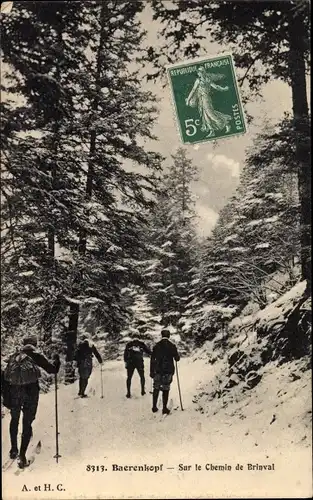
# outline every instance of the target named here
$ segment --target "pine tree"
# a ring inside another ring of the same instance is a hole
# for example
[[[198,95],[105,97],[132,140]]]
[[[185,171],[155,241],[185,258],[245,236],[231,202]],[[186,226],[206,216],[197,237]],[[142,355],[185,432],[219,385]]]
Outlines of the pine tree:
[[[239,76],[239,84],[248,83],[248,98],[262,91],[262,85],[272,78],[281,79],[290,85],[292,93],[293,119],[293,133],[298,138],[296,144],[298,184],[301,220],[301,256],[302,278],[306,280],[309,294],[311,289],[311,180],[310,132],[309,113],[307,95],[306,74],[309,68],[310,48],[310,3],[302,0],[272,1],[263,0],[256,2],[242,0],[234,2],[230,1],[209,2],[194,0],[174,0],[171,4],[165,0],[153,0],[154,18],[165,24],[163,31],[166,41],[165,45],[159,52],[153,47],[149,48],[148,57],[156,66],[154,77],[162,73],[161,58],[167,55],[169,62],[177,61],[177,54],[181,52],[184,57],[195,57],[203,46],[204,30],[216,42],[229,46],[235,57],[236,66],[244,71]]]
[[[255,302],[261,308],[265,307],[271,299],[271,295],[278,296],[284,293],[288,287],[293,286],[298,278],[299,270],[296,263],[300,261],[299,237],[300,231],[300,215],[298,193],[296,186],[295,172],[296,158],[294,139],[290,133],[289,120],[284,120],[276,130],[262,133],[251,149],[240,177],[240,183],[235,193],[221,212],[215,228],[206,243],[200,267],[195,274],[190,298],[188,315],[196,329],[203,328],[198,336],[212,335],[213,329],[212,320],[218,330],[217,314],[226,314],[229,307],[238,313],[250,302]],[[218,311],[211,308],[215,305],[227,309]]]
[[[147,295],[142,287],[136,286],[131,286],[133,287],[124,290],[124,294],[126,293],[133,300],[130,309],[131,315],[125,331],[126,335],[131,337],[139,334],[141,338],[152,341],[156,340],[159,330],[160,320],[160,316],[154,313],[153,309],[149,302]]]
[[[111,335],[117,335],[123,327],[127,313],[122,304],[121,291],[129,281],[134,279],[137,272],[134,263],[144,247],[144,242],[140,240],[140,227],[144,222],[143,212],[150,204],[147,194],[154,189],[154,177],[153,170],[159,167],[160,156],[145,150],[140,144],[140,137],[153,138],[149,130],[157,111],[152,94],[142,90],[138,76],[128,70],[131,54],[139,51],[143,34],[136,17],[143,7],[142,2],[124,2],[93,2],[86,4],[85,21],[90,33],[89,61],[80,80],[81,124],[75,131],[80,140],[88,148],[86,157],[87,167],[84,208],[85,216],[89,222],[79,233],[78,253],[74,265],[80,269],[70,301],[69,332],[72,346],[75,346],[79,317],[79,299],[98,297],[107,311],[106,326]],[[144,173],[130,171],[124,167],[127,160],[139,166]],[[147,166],[150,170],[150,175],[144,171]]]
[[[58,316],[62,318],[69,313],[67,337],[67,381],[73,381],[73,356],[77,334],[80,306],[95,298],[102,304],[106,326],[114,336],[123,327],[128,313],[121,291],[127,283],[138,280],[137,260],[145,251],[142,229],[154,189],[154,171],[160,167],[160,156],[142,147],[142,138],[154,139],[149,130],[157,113],[152,93],[142,91],[140,79],[127,68],[132,54],[139,54],[143,34],[136,17],[143,7],[143,2],[131,2],[98,2],[43,4],[20,2],[13,17],[6,22],[4,43],[5,61],[9,64],[8,73],[14,82],[14,86],[7,85],[6,90],[25,97],[25,102],[16,109],[11,106],[5,130],[7,150],[13,161],[7,163],[5,218],[7,226],[5,240],[8,259],[5,264],[9,276],[15,241],[19,244],[19,253],[15,258],[16,269],[24,258],[20,283],[26,298],[30,295],[36,300],[36,308],[47,332]],[[24,136],[17,133],[22,116]],[[14,200],[14,220],[10,211]],[[17,283],[19,273],[12,272]],[[34,37],[25,37],[25,30]],[[15,36],[18,43],[12,49]],[[19,59],[18,50],[24,55]]]
[[[3,58],[5,63],[4,88],[9,96],[2,135],[5,147],[3,195],[3,217],[5,228],[3,241],[5,256],[3,262],[4,270],[13,276],[16,292],[24,306],[20,313],[23,318],[28,303],[41,304],[41,308],[36,307],[34,323],[43,328],[43,337],[51,341],[52,327],[57,315],[64,309],[63,297],[68,286],[69,267],[67,262],[57,258],[56,251],[57,245],[68,246],[81,215],[79,209],[81,200],[79,187],[75,181],[79,174],[78,158],[73,146],[73,138],[68,132],[69,126],[75,118],[75,107],[73,103],[73,76],[83,60],[86,44],[78,42],[82,35],[78,27],[83,19],[80,6],[67,2],[55,4],[40,4],[33,2],[16,2],[10,15],[3,19],[2,42]],[[8,294],[8,308],[14,298]],[[6,286],[3,294],[6,298]]]
[[[194,205],[191,188],[191,184],[196,178],[196,169],[182,147],[172,157],[173,162],[161,183],[155,206],[150,219],[150,240],[155,250],[155,254],[145,272],[145,277],[148,281],[148,297],[156,312],[160,314],[162,324],[168,326],[169,324],[176,325],[184,311],[189,291],[189,287],[192,277],[192,270],[195,264],[197,255],[196,249],[197,245]]]
[[[261,309],[281,295],[299,280],[300,245],[299,241],[300,227],[300,210],[297,186],[296,149],[292,125],[287,117],[273,130],[266,130],[258,137],[248,153],[246,163],[241,173],[240,184],[232,197],[221,211],[216,225],[212,233],[200,249],[200,261],[194,271],[187,306],[181,321],[182,328],[186,336],[190,337],[197,343],[213,339],[218,331],[223,330],[227,333],[227,323],[248,305],[256,304]]]

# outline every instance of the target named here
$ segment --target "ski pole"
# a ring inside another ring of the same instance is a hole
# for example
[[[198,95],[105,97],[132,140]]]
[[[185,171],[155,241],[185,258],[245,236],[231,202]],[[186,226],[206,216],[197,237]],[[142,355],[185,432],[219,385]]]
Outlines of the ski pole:
[[[102,364],[100,365],[100,369],[101,385],[101,398],[105,397],[104,396],[103,393],[103,375],[102,368]]]
[[[176,372],[178,388],[180,403],[182,412],[183,410],[184,412],[184,408],[183,407],[181,394],[179,378],[178,370],[177,361],[175,361],[176,367]]]
[[[55,423],[56,429],[56,455],[53,457],[56,458],[56,462],[58,463],[58,459],[62,456],[59,453],[59,442],[58,437],[59,439],[58,420],[58,409],[57,390],[58,389],[57,382],[57,374],[55,374],[55,419],[56,425]]]

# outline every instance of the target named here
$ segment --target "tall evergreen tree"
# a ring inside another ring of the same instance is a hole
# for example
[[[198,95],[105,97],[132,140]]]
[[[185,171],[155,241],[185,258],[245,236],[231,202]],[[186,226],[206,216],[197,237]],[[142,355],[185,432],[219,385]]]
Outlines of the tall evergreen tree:
[[[155,206],[151,216],[149,230],[151,243],[155,249],[155,254],[144,274],[148,282],[148,298],[155,311],[161,315],[162,325],[176,325],[184,310],[189,291],[189,287],[192,277],[192,270],[196,262],[197,254],[196,218],[194,208],[194,201],[191,189],[191,183],[196,179],[197,171],[191,161],[187,156],[184,149],[180,148],[172,158],[173,162],[161,183]]]
[[[156,109],[152,94],[142,90],[138,76],[128,70],[130,57],[137,52],[140,58],[140,46],[143,35],[137,16],[144,6],[141,1],[131,2],[90,2],[85,8],[85,22],[90,32],[89,60],[80,79],[81,120],[80,125],[75,132],[81,141],[88,148],[87,155],[84,213],[89,222],[79,233],[78,253],[74,265],[80,269],[73,291],[70,310],[69,329],[71,344],[75,346],[79,316],[79,304],[76,299],[93,296],[100,298],[107,311],[107,327],[113,335],[118,333],[123,326],[123,315],[120,296],[121,290],[137,274],[134,262],[141,252],[144,244],[140,239],[140,227],[144,222],[143,212],[150,204],[146,193],[154,189],[154,170],[160,166],[160,156],[145,150],[140,143],[140,137],[152,139],[150,128],[156,115]],[[126,161],[138,166],[136,172],[127,168]],[[150,174],[145,172],[146,167],[150,168]]]
[[[166,46],[158,54],[153,46],[149,51],[149,59],[153,61],[157,68],[154,77],[161,72],[160,58],[166,54],[171,63],[177,60],[177,53],[181,52],[186,57],[196,56],[203,47],[204,31],[223,46],[228,45],[234,55],[237,67],[243,70],[239,80],[241,86],[245,81],[248,85],[249,94],[261,93],[263,84],[274,78],[282,79],[290,85],[292,93],[293,117],[293,133],[297,137],[296,146],[301,222],[301,258],[302,276],[307,282],[309,294],[311,289],[311,165],[309,136],[310,132],[306,79],[306,74],[309,67],[310,49],[310,2],[301,0],[273,1],[262,0],[257,2],[243,0],[239,1],[230,1],[226,0],[209,2],[205,0],[174,0],[170,3],[165,0],[153,0],[154,18],[164,23],[163,34],[166,40]]]
[[[131,336],[135,336],[139,333],[141,337],[150,340],[158,340],[157,337],[159,333],[160,318],[159,315],[153,313],[153,309],[142,286],[133,286],[124,291],[132,300],[132,304],[130,308],[131,316],[126,328],[126,333]]]
[[[33,2],[16,2],[10,14],[3,19],[2,40],[2,52],[5,65],[4,88],[9,97],[2,134],[5,155],[3,165],[5,173],[2,188],[3,197],[4,243],[5,257],[2,264],[16,284],[16,290],[25,307],[29,300],[38,299],[42,306],[36,321],[43,329],[45,338],[50,341],[55,317],[60,311],[64,290],[68,285],[69,268],[67,263],[56,258],[56,244],[67,246],[72,239],[80,214],[81,194],[76,181],[80,170],[77,155],[73,147],[73,138],[69,132],[69,126],[75,118],[73,78],[85,57],[84,52],[88,41],[79,28],[83,21],[82,10],[79,5],[66,2],[51,5]],[[7,307],[15,299],[9,294]],[[6,286],[3,294],[6,298]]]
[[[203,331],[212,330],[210,315],[226,314],[227,310],[213,311],[212,304],[226,308],[235,307],[237,312],[241,310],[250,302],[254,302],[262,309],[275,297],[282,294],[296,282],[299,277],[300,247],[299,243],[300,225],[300,211],[296,177],[296,161],[295,142],[289,120],[285,119],[275,131],[267,131],[260,135],[247,156],[246,163],[241,174],[240,183],[235,193],[221,212],[215,228],[206,243],[201,265],[194,275],[188,313],[194,325],[202,325]],[[209,303],[211,310],[207,317]]]
[[[72,360],[76,341],[80,303],[93,297],[103,302],[109,329],[114,332],[120,329],[125,317],[121,290],[129,281],[138,279],[136,260],[143,252],[142,226],[145,221],[143,213],[151,203],[149,198],[154,189],[154,170],[160,167],[160,156],[142,147],[142,138],[154,139],[149,130],[157,111],[151,93],[142,91],[139,77],[128,70],[129,60],[135,53],[140,55],[140,45],[143,35],[136,15],[144,8],[141,1],[131,2],[71,2],[36,4],[32,2],[18,2],[14,16],[6,22],[4,52],[14,84],[6,86],[6,90],[25,97],[26,104],[20,105],[18,111],[11,107],[10,116],[4,130],[8,152],[14,160],[7,166],[6,201],[5,211],[8,224],[6,243],[10,245],[9,237],[14,228],[23,247],[25,267],[35,266],[34,272],[29,274],[25,295],[33,288],[47,302],[41,309],[45,331],[54,323],[56,311],[64,315],[66,306],[69,306],[69,325],[67,335],[68,382],[73,380]],[[14,204],[15,228],[11,225],[10,202],[14,195],[20,202]],[[22,136],[15,132],[23,115],[24,132],[36,131],[36,135],[27,133]],[[16,267],[21,264],[20,253],[16,258]],[[25,35],[25,30],[34,36],[31,41]],[[10,247],[7,252],[11,259],[13,251]],[[23,55],[21,59],[16,56],[20,49]],[[11,51],[15,36],[17,44]],[[145,173],[148,165],[151,172]],[[23,273],[23,284],[27,278]],[[37,284],[34,278],[36,270]]]

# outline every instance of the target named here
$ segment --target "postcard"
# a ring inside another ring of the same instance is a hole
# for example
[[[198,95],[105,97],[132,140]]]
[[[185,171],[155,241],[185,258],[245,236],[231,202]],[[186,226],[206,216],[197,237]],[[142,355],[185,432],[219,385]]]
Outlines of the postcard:
[[[1,337],[2,486],[4,500],[275,498],[306,498],[312,496],[311,307],[311,177],[309,58],[310,4],[307,0],[200,2],[196,0],[105,0],[101,1],[1,2],[1,260],[2,264]]]

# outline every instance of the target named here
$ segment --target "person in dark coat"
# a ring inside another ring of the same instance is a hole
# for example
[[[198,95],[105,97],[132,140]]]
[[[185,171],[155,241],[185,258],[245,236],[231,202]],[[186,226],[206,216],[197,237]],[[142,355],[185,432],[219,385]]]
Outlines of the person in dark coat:
[[[171,413],[167,406],[169,396],[170,386],[175,372],[174,361],[179,361],[180,359],[176,346],[169,340],[170,332],[165,329],[161,331],[162,339],[153,347],[150,364],[150,377],[153,378],[153,400],[152,411],[154,412],[158,411],[157,405],[160,389],[162,392],[163,408],[162,413],[165,414]]]
[[[129,398],[131,397],[131,383],[133,375],[136,369],[140,377],[141,387],[141,395],[145,395],[145,385],[144,364],[143,355],[144,351],[147,355],[151,356],[151,351],[144,342],[137,337],[136,337],[129,341],[126,345],[124,353],[124,357],[125,367],[127,371],[127,382],[126,380],[127,392],[126,397]]]
[[[81,398],[88,397],[85,393],[88,384],[88,380],[92,372],[93,365],[92,360],[94,355],[100,364],[102,364],[102,358],[94,344],[90,343],[86,336],[82,336],[77,348],[75,355],[75,360],[77,364],[79,375],[79,390],[78,394]]]
[[[6,384],[8,389],[5,404],[9,408],[11,413],[10,430],[10,437],[11,443],[10,458],[14,459],[18,457],[18,464],[21,469],[27,465],[26,454],[29,443],[32,436],[32,423],[35,419],[39,400],[39,385],[40,371],[38,367],[44,369],[47,373],[52,374],[58,373],[60,366],[60,359],[58,354],[54,354],[52,363],[41,353],[37,349],[37,339],[34,335],[23,338],[22,347],[18,348],[16,352],[9,357],[7,365],[2,376],[2,381]],[[28,363],[27,369],[24,364],[24,370],[20,376],[19,385],[12,383],[12,369],[13,363],[17,366],[16,360],[18,357]],[[20,449],[18,452],[18,429],[21,410],[23,413],[23,425]],[[25,384],[22,377],[28,378],[31,382]]]

